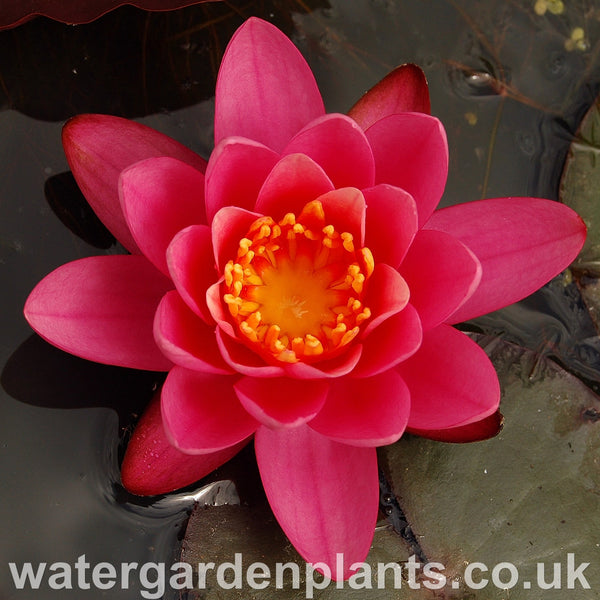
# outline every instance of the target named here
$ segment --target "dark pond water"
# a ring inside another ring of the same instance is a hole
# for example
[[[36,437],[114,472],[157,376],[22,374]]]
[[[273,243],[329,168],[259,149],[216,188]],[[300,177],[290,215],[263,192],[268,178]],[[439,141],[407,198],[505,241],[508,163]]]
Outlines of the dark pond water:
[[[170,135],[207,157],[211,150],[214,80],[227,39],[245,18],[254,14],[273,21],[296,42],[314,70],[329,111],[346,112],[357,98],[395,65],[414,61],[423,67],[431,84],[432,111],[447,127],[451,154],[450,173],[444,205],[485,197],[527,195],[556,198],[565,155],[577,124],[597,93],[600,82],[600,6],[582,0],[568,3],[563,14],[537,14],[533,1],[405,0],[277,0],[219,3],[164,13],[150,13],[124,7],[87,26],[67,26],[41,18],[0,34],[0,359],[2,366],[0,408],[0,600],[33,597],[15,590],[6,563],[74,561],[84,553],[88,562],[172,561],[194,496],[203,485],[165,498],[141,499],[130,495],[120,486],[118,465],[129,431],[160,380],[160,376],[97,365],[58,352],[32,333],[22,316],[22,305],[35,283],[55,267],[80,257],[121,251],[85,205],[74,186],[60,144],[60,130],[65,119],[82,112],[104,112],[137,119]],[[575,288],[555,284],[520,306],[479,323],[479,327],[500,333],[533,349],[552,354],[592,385],[600,380],[596,333]],[[137,589],[85,592],[85,598],[138,598]],[[37,599],[75,597],[46,589],[35,593]],[[205,501],[223,501],[209,489]],[[583,27],[584,39],[574,29]]]

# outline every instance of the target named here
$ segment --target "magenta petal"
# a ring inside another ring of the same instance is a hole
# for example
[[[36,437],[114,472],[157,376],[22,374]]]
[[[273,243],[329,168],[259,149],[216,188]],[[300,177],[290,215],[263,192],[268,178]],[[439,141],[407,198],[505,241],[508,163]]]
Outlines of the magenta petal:
[[[214,255],[212,245],[212,235],[209,227],[205,225],[193,225],[177,233],[167,249],[167,260],[169,271],[177,290],[190,309],[199,316],[207,323],[212,323],[212,318],[207,305],[206,296],[207,289],[219,278],[214,261]]]
[[[359,362],[363,349],[362,344],[355,344],[339,356],[334,358],[317,362],[313,364],[309,364],[302,362],[287,364],[284,368],[287,376],[299,379],[337,378],[351,373]]]
[[[212,153],[206,172],[206,212],[210,223],[217,211],[226,206],[236,206],[250,210],[254,208],[258,194],[266,178],[280,158],[278,154],[261,144],[244,138],[235,137],[224,139]]]
[[[318,198],[323,207],[327,224],[333,223],[339,232],[348,232],[352,234],[355,244],[361,246],[364,244],[365,232],[365,226],[366,206],[364,197],[361,191],[355,188],[340,188],[324,194]]]
[[[261,379],[250,377],[244,377],[235,384],[235,390],[242,405],[252,416],[268,427],[273,428],[287,428],[299,426],[313,418],[322,409],[330,385],[323,381],[298,381],[287,378]]]
[[[349,117],[339,114],[328,114],[311,123],[293,138],[283,151],[284,155],[296,153],[306,154],[321,166],[334,184],[336,188],[347,187],[365,188],[374,185],[375,167],[372,151],[363,130]]]
[[[437,441],[459,443],[470,443],[489,439],[497,435],[502,429],[504,422],[504,417],[498,410],[491,415],[480,420],[466,425],[436,430],[416,429],[412,428],[407,430],[409,433]]]
[[[161,298],[172,286],[171,282],[159,272],[142,256],[119,255],[90,257],[65,264],[46,276],[32,291],[25,305],[24,314],[32,328],[42,337],[62,350],[92,361],[137,369],[162,371],[170,369],[171,363],[160,351],[154,341],[152,333],[154,314]]]
[[[164,296],[157,310],[154,325],[154,336],[157,344],[164,354],[174,363],[188,369],[215,374],[231,374],[232,370],[227,365],[222,358],[216,342],[215,328],[209,326],[190,310],[176,291],[171,291]]]
[[[205,222],[204,203],[204,175],[191,166],[172,158],[163,157],[149,159],[139,162],[122,172],[119,183],[121,201],[126,220],[138,246],[144,254],[159,270],[168,275],[166,250],[174,235],[187,226]]]
[[[120,173],[126,168],[141,160],[152,157],[169,156],[185,162],[201,172],[205,172],[206,162],[196,154],[171,138],[148,127],[130,120],[112,116],[91,114],[78,116],[68,121],[63,130],[63,144],[69,165],[80,188],[91,206],[102,221],[125,247],[132,252],[138,252],[137,246],[129,230],[122,212],[118,194],[118,181]]]
[[[391,72],[366,93],[350,110],[348,114],[354,120],[365,130],[377,121],[390,115],[405,112],[415,112],[430,113],[430,101],[427,83],[424,73],[416,64],[406,64],[398,67]]]
[[[449,317],[448,322],[455,323],[473,318],[513,303],[531,294],[568,266],[577,256],[585,240],[586,230],[585,225],[579,216],[569,208],[557,202],[535,198],[498,198],[466,203],[443,209],[434,213],[426,228],[444,231],[456,237],[474,252],[482,266],[482,279],[475,293],[455,312]]]
[[[422,346],[413,357],[396,367],[411,391],[411,412],[408,426],[409,430],[433,430],[444,429],[466,425],[483,419],[496,412],[500,399],[500,389],[497,374],[491,362],[483,350],[465,334],[446,324],[424,333]]]
[[[448,169],[448,150],[445,130],[438,119],[421,113],[404,113],[387,117],[376,122],[365,133],[372,147],[376,166],[376,183],[386,183],[405,189],[415,200],[419,215],[419,225],[423,226],[439,202],[445,187]]]
[[[302,154],[292,154],[284,157],[277,163],[262,187],[255,208],[257,212],[271,216],[277,220],[289,212],[299,215],[305,204],[334,189],[333,184],[321,167],[310,158]]]
[[[399,374],[392,369],[373,377],[361,379],[338,379],[333,382],[324,407],[309,424],[311,428],[324,435],[335,440],[358,446],[377,446],[390,444],[398,440],[406,428],[410,410],[410,392]]]
[[[410,289],[403,277],[393,268],[383,263],[377,263],[369,281],[364,303],[371,311],[371,317],[362,331],[363,337],[377,327],[388,318],[404,309],[408,303],[410,295]]]
[[[376,450],[372,448],[361,448],[335,442],[303,425],[290,430],[271,430],[265,427],[259,427],[255,439],[255,451],[264,489],[274,514],[290,541],[306,561],[313,563],[322,562],[329,566],[333,579],[339,580],[349,577],[352,573],[349,568],[354,562],[363,562],[370,548],[378,513],[379,491]],[[337,570],[336,559],[338,553],[343,555],[343,571]]]
[[[215,111],[215,146],[224,138],[231,136],[242,136],[262,143],[279,153],[293,136],[312,120],[324,114],[323,103],[313,75],[302,55],[287,37],[273,25],[257,18],[249,18],[237,31],[229,43],[220,67],[216,88]]]
[[[422,339],[422,328],[418,314],[414,307],[409,303],[402,311],[390,317],[374,329],[363,341],[363,350],[361,359],[353,373],[356,377],[371,377],[387,370],[405,360],[418,350]]]
[[[474,293],[481,279],[481,266],[476,256],[461,242],[450,235],[438,231],[424,230],[418,232],[400,268],[400,272],[410,287],[410,302],[418,311],[424,330],[430,329],[440,324]]]
[[[245,237],[252,223],[262,215],[232,206],[220,209],[213,218],[211,226],[212,238],[215,259],[220,272],[222,272],[225,265],[229,260],[236,259],[240,240]]]
[[[165,434],[160,407],[160,395],[157,394],[145,411],[135,429],[126,451],[121,468],[121,477],[124,487],[131,493],[143,496],[165,494],[196,482],[232,458],[247,442],[243,442],[213,453],[200,455],[191,455],[183,453],[170,444]]]
[[[170,372],[164,384],[161,396],[161,408],[163,421],[168,439],[181,451],[190,454],[206,454],[227,448],[241,442],[254,433],[259,424],[244,410],[235,394],[233,386],[235,378],[192,371],[176,365]]]
[[[239,341],[231,337],[227,334],[219,327],[216,332],[217,342],[222,355],[226,363],[237,372],[244,375],[261,378],[282,377],[286,374],[282,367],[267,364],[262,358]]]
[[[206,296],[207,306],[212,318],[218,324],[219,328],[225,332],[228,336],[235,339],[237,337],[233,327],[229,320],[231,316],[222,298],[222,280],[210,286],[206,292]]]
[[[372,252],[376,262],[384,262],[396,268],[400,265],[418,229],[418,214],[415,201],[409,193],[399,188],[384,184],[379,185],[362,191],[367,205],[366,222],[366,245]]]

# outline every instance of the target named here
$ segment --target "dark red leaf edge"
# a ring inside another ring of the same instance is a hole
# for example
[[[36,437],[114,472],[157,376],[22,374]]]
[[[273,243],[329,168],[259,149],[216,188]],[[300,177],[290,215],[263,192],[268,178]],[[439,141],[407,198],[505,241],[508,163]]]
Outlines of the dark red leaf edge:
[[[213,2],[221,0],[132,0],[128,1],[120,0],[14,0],[0,3],[0,30],[11,28],[26,22],[36,16],[44,16],[68,24],[82,24],[91,22],[110,11],[124,5],[129,5],[149,11],[167,11],[205,2]]]

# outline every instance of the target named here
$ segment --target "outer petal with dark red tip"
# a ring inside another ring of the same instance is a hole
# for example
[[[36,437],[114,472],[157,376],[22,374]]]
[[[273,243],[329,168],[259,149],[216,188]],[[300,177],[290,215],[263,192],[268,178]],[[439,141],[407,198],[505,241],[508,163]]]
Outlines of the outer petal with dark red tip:
[[[491,362],[483,350],[465,334],[447,325],[442,325],[425,333],[421,347],[416,354],[398,366],[397,370],[404,379],[411,392],[411,412],[408,425],[409,430],[437,430],[463,426],[485,419],[497,410],[500,399],[500,389],[497,374]]]
[[[372,147],[376,166],[376,183],[387,183],[404,189],[411,194],[416,203],[419,215],[419,226],[422,227],[439,203],[446,183],[448,168],[448,149],[445,131],[439,119],[420,113],[404,113],[387,117],[376,122],[365,133]]]
[[[414,307],[409,303],[402,311],[390,317],[368,333],[363,342],[363,350],[361,359],[353,373],[356,377],[370,377],[383,372],[398,364],[414,354],[419,348],[422,338],[422,328],[418,314]]]
[[[391,72],[366,93],[350,110],[348,114],[354,120],[365,130],[377,121],[390,115],[405,112],[415,112],[430,113],[430,101],[427,83],[424,73],[419,67],[413,64],[406,64],[398,67]]]
[[[465,425],[446,429],[434,430],[409,429],[408,432],[415,435],[438,441],[458,443],[468,443],[490,439],[495,436],[503,429],[504,418],[500,412],[496,411],[495,413],[479,421]]]
[[[477,258],[469,248],[455,238],[442,232],[427,230],[418,232],[400,268],[400,272],[410,287],[410,302],[418,311],[424,330],[431,329],[441,323],[474,293],[481,279],[481,266]]]
[[[254,433],[258,424],[242,407],[233,389],[235,378],[196,372],[177,366],[170,371],[164,384],[161,396],[161,411],[167,437],[176,448],[188,454],[206,454],[225,449],[244,440]]]
[[[311,123],[293,138],[283,151],[283,154],[303,153],[310,157],[324,169],[336,188],[347,187],[365,188],[374,185],[375,167],[372,151],[363,131],[354,121],[345,115],[337,114],[328,114]]]
[[[456,323],[482,315],[513,303],[531,294],[568,266],[577,256],[585,241],[586,227],[580,217],[571,209],[557,202],[535,198],[498,198],[462,204],[436,211],[427,224],[427,228],[444,231],[459,239],[476,255],[482,266],[482,279],[475,293],[457,310],[448,318],[448,322]]]
[[[415,201],[409,193],[399,188],[384,184],[379,185],[362,191],[367,205],[366,222],[366,246],[371,250],[376,261],[386,263],[396,268],[400,265],[418,229],[418,214]]]
[[[293,213],[298,216],[305,204],[334,189],[333,184],[323,169],[310,158],[302,154],[291,154],[282,158],[272,170],[260,191],[255,208],[257,212],[272,216],[275,220],[279,220],[287,213]]]
[[[189,165],[169,157],[149,159],[139,162],[122,172],[119,182],[119,189],[123,211],[127,222],[137,244],[147,258],[165,274],[169,274],[167,265],[166,250],[175,234],[189,225],[196,225],[205,221],[204,196],[204,175]]]
[[[130,232],[121,209],[118,193],[118,181],[120,173],[126,168],[141,160],[152,157],[169,156],[185,162],[201,172],[205,171],[206,163],[202,158],[175,140],[148,127],[130,120],[112,116],[91,114],[77,116],[67,122],[63,130],[63,144],[68,161],[74,176],[82,192],[100,219],[126,248],[133,252],[140,252]]]
[[[172,283],[142,256],[121,255],[90,257],[65,264],[46,276],[32,291],[25,305],[24,314],[33,329],[46,340],[59,348],[77,356],[101,363],[146,370],[167,371],[172,364],[160,351],[154,341],[152,333],[154,314],[161,298],[172,287]]]
[[[242,136],[261,142],[279,153],[296,133],[312,120],[324,114],[323,102],[312,72],[301,54],[288,38],[274,26],[257,18],[250,18],[239,28],[230,41],[220,66],[216,88],[215,111],[215,146],[227,136]]]
[[[316,432],[306,425],[288,430],[271,430],[265,427],[260,427],[255,436],[256,456],[264,488],[274,514],[289,539],[305,560],[312,563],[321,562],[329,566],[334,579],[339,580],[349,577],[352,573],[349,568],[352,563],[364,561],[370,547],[378,512],[379,490],[376,452],[374,448],[361,448],[335,442]],[[336,566],[336,553],[343,553],[344,571],[338,572]]]
[[[164,296],[156,312],[154,324],[154,336],[157,344],[164,354],[176,364],[192,370],[216,374],[232,374],[232,369],[223,361],[216,342],[214,325],[210,327],[189,309],[182,299],[177,291],[171,291]]]
[[[143,496],[165,494],[196,482],[229,460],[244,446],[246,441],[213,453],[193,456],[177,450],[167,439],[163,425],[160,406],[160,398],[158,394],[145,411],[137,425],[127,448],[121,469],[121,477],[124,487],[131,493]]]
[[[254,141],[239,137],[231,137],[223,140],[212,153],[206,172],[206,210],[209,223],[218,210],[226,206],[237,206],[249,210],[253,209],[260,190],[266,178],[279,159],[279,155],[265,146]]]
[[[235,384],[235,390],[242,405],[252,416],[268,427],[277,429],[295,427],[312,419],[322,409],[330,385],[324,381],[298,381],[287,378],[263,379],[244,377]]]
[[[167,261],[170,274],[179,293],[188,306],[207,323],[213,322],[206,300],[206,291],[219,277],[216,269],[212,244],[212,234],[210,228],[205,225],[192,225],[178,233],[173,239],[167,250]]]
[[[391,444],[400,438],[406,427],[410,410],[410,392],[399,374],[392,369],[371,378],[357,379],[339,379],[332,382],[325,406],[309,424],[311,428],[328,437],[339,441],[358,446],[377,446]]]

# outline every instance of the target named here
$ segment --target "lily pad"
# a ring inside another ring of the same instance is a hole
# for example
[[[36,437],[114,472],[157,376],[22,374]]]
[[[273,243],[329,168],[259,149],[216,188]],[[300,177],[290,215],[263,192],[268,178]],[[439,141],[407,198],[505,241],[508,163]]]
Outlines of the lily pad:
[[[593,590],[600,590],[600,400],[586,386],[552,362],[533,353],[495,338],[480,338],[480,342],[489,354],[499,374],[503,391],[501,409],[505,416],[505,427],[497,437],[488,441],[465,445],[447,445],[408,436],[381,452],[382,462],[400,502],[428,560],[443,563],[448,583],[442,598],[506,599],[508,588],[511,600],[562,599],[570,583],[574,586],[573,597],[590,597],[584,582]],[[488,580],[487,586],[479,591],[467,586],[463,577],[467,564],[482,563],[488,571],[476,570],[472,581]],[[544,576],[541,583],[552,584],[555,562],[562,577],[556,588],[544,589],[538,583],[538,576]],[[581,571],[584,581],[573,574],[583,563],[591,563]],[[518,578],[513,583],[513,570],[502,563],[512,563]],[[498,586],[492,582],[493,569],[500,564],[496,571]],[[569,563],[572,577],[569,582]]]
[[[588,228],[588,234],[586,242],[575,264],[579,269],[592,274],[596,277],[600,276],[600,98],[597,99],[584,117],[577,133],[571,144],[565,164],[559,191],[560,200],[575,210],[584,220]]]

